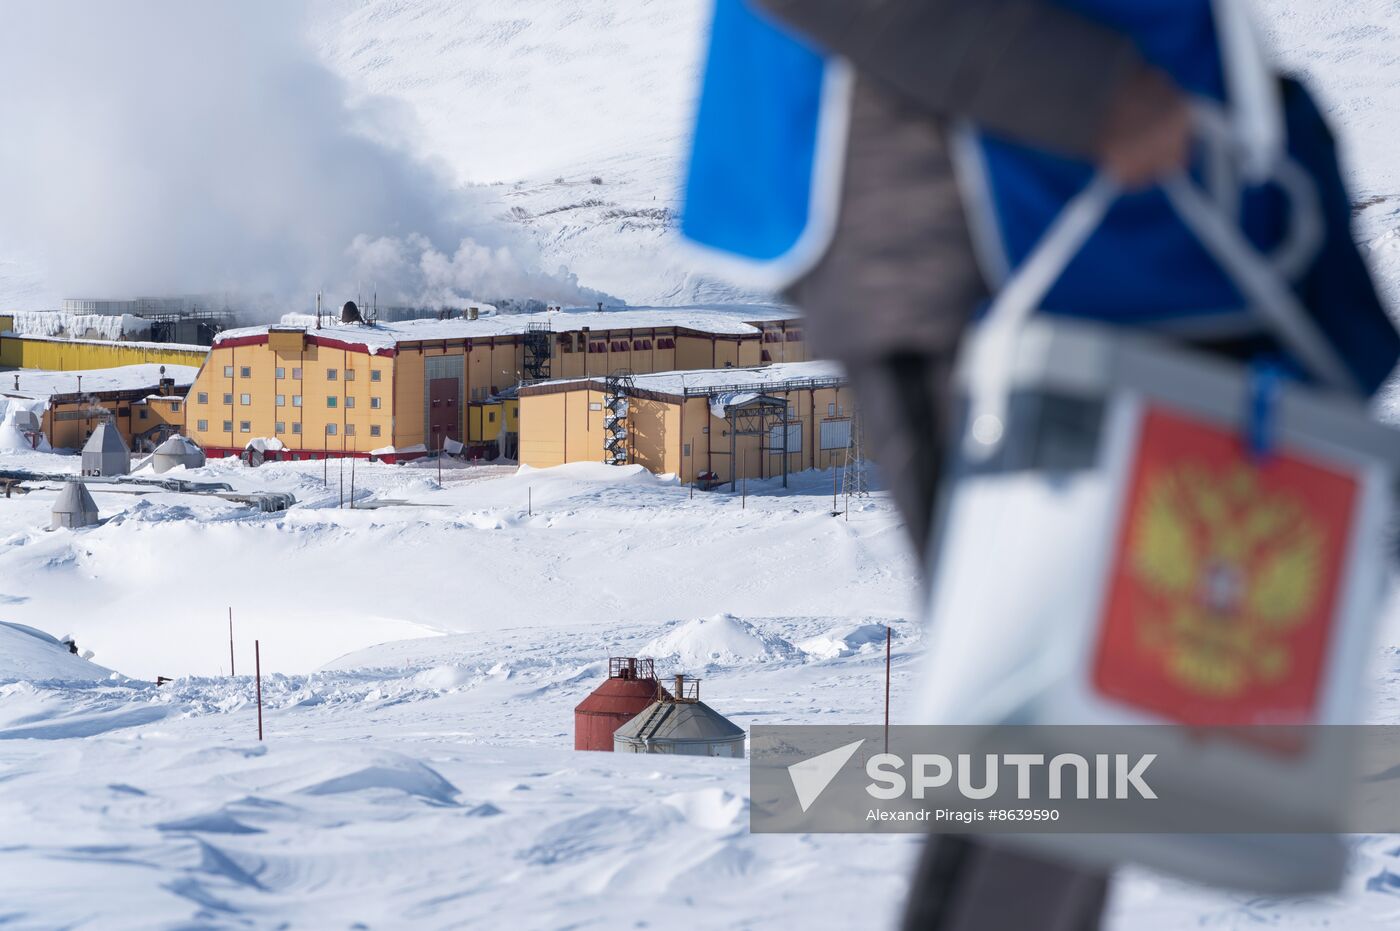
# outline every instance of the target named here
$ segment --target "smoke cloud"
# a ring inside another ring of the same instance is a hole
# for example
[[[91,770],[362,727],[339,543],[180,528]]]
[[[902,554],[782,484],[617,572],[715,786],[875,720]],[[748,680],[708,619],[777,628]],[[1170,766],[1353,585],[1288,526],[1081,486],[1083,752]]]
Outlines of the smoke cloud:
[[[416,123],[410,110],[384,99],[353,100],[344,82],[321,63],[305,39],[305,6],[286,0],[243,0],[237,3],[149,0],[115,3],[47,0],[6,4],[0,18],[0,255],[26,255],[43,269],[52,290],[70,296],[218,294],[276,311],[305,309],[318,289],[332,298],[375,287],[381,302],[437,306],[503,298],[571,303],[610,299],[584,287],[566,270],[544,271],[532,246],[490,216],[479,191],[454,185],[448,170],[411,152]]]

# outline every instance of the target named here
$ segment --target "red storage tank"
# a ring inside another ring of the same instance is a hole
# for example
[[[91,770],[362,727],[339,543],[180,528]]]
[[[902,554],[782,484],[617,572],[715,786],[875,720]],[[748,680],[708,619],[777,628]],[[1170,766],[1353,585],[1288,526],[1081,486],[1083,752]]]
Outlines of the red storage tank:
[[[575,708],[575,750],[614,751],[614,731],[661,697],[670,695],[656,679],[652,660],[632,657],[614,657],[609,659],[609,677]]]

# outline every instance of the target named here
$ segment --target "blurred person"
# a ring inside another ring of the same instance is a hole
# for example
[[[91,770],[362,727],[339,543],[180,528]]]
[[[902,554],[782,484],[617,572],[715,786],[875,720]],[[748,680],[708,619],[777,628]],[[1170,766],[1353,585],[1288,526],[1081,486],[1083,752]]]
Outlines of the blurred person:
[[[820,46],[847,59],[855,69],[839,216],[833,239],[818,262],[785,295],[805,311],[815,352],[845,364],[869,429],[862,432],[886,475],[919,557],[926,558],[939,473],[951,417],[950,374],[965,329],[990,290],[979,270],[949,150],[948,125],[966,119],[985,131],[1044,150],[1095,162],[1127,189],[1140,188],[1181,169],[1188,159],[1191,122],[1185,96],[1164,73],[1147,64],[1131,39],[1064,8],[1035,0],[755,0],[754,5]],[[906,929],[1088,931],[1100,927],[1108,875],[951,836],[928,841],[913,881],[904,921]]]

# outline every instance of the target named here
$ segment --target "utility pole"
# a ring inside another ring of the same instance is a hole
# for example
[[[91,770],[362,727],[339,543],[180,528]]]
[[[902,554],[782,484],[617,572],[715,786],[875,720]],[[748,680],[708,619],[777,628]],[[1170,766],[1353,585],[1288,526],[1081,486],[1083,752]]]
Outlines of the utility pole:
[[[260,653],[260,648],[259,641],[255,639],[255,667],[256,691],[258,718],[258,737],[259,741],[263,741],[263,716],[261,692]]]
[[[891,657],[892,629],[886,624],[887,638],[885,690],[884,750],[887,755],[889,751],[890,701]]]

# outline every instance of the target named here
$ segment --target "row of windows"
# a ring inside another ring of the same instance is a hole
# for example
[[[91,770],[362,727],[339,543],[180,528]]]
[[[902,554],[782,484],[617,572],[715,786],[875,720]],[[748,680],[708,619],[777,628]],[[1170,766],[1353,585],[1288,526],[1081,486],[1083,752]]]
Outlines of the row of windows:
[[[250,406],[252,402],[252,395],[248,393],[239,394],[239,406]],[[339,404],[339,397],[335,396],[327,396],[325,405],[329,408],[337,408]],[[378,397],[370,397],[370,409],[382,409],[382,399]],[[277,407],[286,407],[287,395],[277,394],[274,399]],[[356,408],[356,399],[352,396],[346,396],[344,406],[348,409]],[[199,392],[195,402],[202,405],[208,403],[208,394],[204,392]],[[234,402],[234,397],[232,393],[224,393],[222,404],[232,406]],[[292,407],[302,407],[302,396],[294,394],[291,398]]]
[[[325,372],[325,379],[332,381],[339,380],[339,370],[335,368],[327,368]],[[239,378],[252,378],[252,366],[240,366],[239,371]],[[356,381],[356,370],[347,368],[344,372],[344,381]],[[382,371],[372,369],[369,374],[371,382],[378,382],[382,380]],[[303,370],[299,367],[295,367],[290,370],[292,379],[301,379]],[[283,367],[276,367],[275,372],[276,379],[285,379],[287,370]],[[224,369],[224,377],[232,379],[234,375],[234,366],[228,364]]]
[[[246,434],[251,433],[251,421],[239,421],[238,432]],[[326,424],[324,433],[329,436],[338,435],[338,424]],[[288,432],[286,423],[280,421],[275,423],[275,433],[284,435]],[[372,437],[380,437],[382,429],[380,425],[370,425],[368,434]],[[234,422],[230,420],[224,420],[222,426],[223,432],[233,433]],[[345,424],[345,436],[356,436],[356,426],[353,424]],[[291,434],[302,434],[302,424],[294,421],[291,425]],[[197,420],[197,430],[208,432],[208,420]]]

